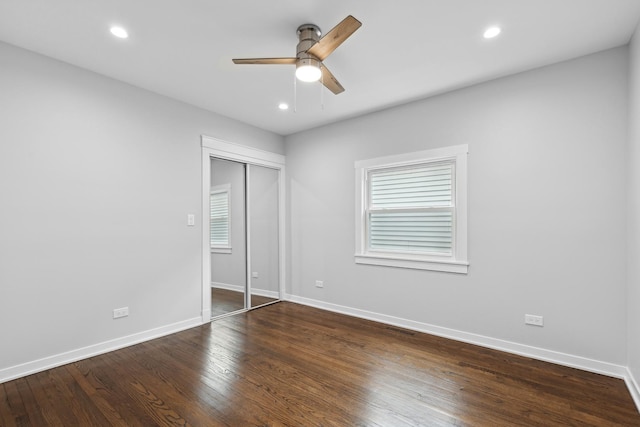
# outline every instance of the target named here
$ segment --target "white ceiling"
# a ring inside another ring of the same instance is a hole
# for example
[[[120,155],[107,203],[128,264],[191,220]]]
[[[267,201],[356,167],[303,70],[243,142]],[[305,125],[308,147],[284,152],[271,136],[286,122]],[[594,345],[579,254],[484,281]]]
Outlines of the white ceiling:
[[[16,45],[283,135],[289,134],[480,82],[628,43],[640,17],[640,0],[397,0],[393,2],[386,0],[187,0],[0,0],[0,40]],[[295,56],[296,28],[303,23],[314,23],[326,32],[351,13],[364,24],[324,62],[347,90],[337,97],[316,83],[297,83],[297,110],[280,111],[277,106],[282,100],[294,105],[294,67],[283,65],[233,65],[231,58]],[[131,33],[128,40],[115,39],[109,32],[110,25],[123,25]],[[485,27],[499,24],[504,31],[497,39],[485,40],[482,36]]]

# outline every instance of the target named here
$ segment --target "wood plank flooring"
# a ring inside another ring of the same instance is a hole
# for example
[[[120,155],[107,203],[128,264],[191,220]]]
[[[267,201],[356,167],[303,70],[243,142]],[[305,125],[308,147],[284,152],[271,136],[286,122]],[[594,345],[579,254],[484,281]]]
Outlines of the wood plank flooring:
[[[244,308],[244,293],[220,288],[211,288],[211,316],[214,317],[230,313]],[[251,297],[251,304],[253,308],[269,302],[276,301],[276,299],[253,294]]]
[[[564,425],[587,426],[640,426],[640,416],[623,381],[607,377],[290,303],[281,302],[246,313],[224,318],[207,325],[36,374],[0,385],[0,425],[5,426],[384,426],[546,426]]]

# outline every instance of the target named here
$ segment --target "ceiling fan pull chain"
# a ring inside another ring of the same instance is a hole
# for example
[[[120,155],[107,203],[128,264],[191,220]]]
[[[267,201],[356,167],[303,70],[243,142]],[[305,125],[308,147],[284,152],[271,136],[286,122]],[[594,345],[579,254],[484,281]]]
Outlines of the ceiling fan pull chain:
[[[294,73],[294,113],[298,112],[297,111],[297,79]]]
[[[321,76],[320,95],[321,99],[321,110],[324,111],[324,89],[323,91],[324,85],[324,73],[322,73]]]

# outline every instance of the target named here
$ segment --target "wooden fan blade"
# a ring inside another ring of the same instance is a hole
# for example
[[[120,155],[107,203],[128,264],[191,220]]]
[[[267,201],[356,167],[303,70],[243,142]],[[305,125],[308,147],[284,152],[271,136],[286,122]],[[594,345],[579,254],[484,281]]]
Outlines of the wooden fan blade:
[[[237,59],[233,59],[234,64],[292,64],[296,65],[297,58],[253,58]]]
[[[344,92],[344,88],[333,75],[323,63],[321,68],[322,74],[322,84],[328,89],[336,95]]]
[[[352,16],[350,14],[342,21],[327,33],[315,44],[306,51],[322,61],[327,57],[341,44],[357,30],[362,24],[362,23]]]

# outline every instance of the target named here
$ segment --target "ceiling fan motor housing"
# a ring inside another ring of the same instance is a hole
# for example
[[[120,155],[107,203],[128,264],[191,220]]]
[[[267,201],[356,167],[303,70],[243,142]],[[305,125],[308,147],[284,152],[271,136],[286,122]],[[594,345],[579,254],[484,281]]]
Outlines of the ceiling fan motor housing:
[[[320,28],[313,24],[304,24],[298,27],[297,32],[299,38],[299,42],[297,45],[297,52],[296,56],[298,59],[296,66],[299,67],[305,65],[310,65],[320,67],[320,60],[306,51],[320,40],[321,32]]]

